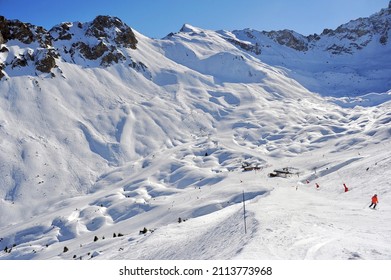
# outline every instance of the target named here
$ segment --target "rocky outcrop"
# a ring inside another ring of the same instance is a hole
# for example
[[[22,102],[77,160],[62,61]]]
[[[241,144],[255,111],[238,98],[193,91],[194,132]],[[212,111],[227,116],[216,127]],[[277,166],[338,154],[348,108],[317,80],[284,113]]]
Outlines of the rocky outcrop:
[[[3,72],[4,67],[5,65],[1,63],[0,64],[0,81],[5,75]]]
[[[24,23],[18,20],[8,20],[1,16],[0,17],[0,25],[1,35],[0,42],[1,40],[5,43],[10,40],[17,40],[25,44],[30,44],[34,42],[38,42],[41,47],[46,47],[52,44],[52,38],[43,27],[37,26],[32,25],[27,23]]]
[[[36,54],[35,65],[36,65],[36,69],[44,73],[50,73],[52,69],[56,67],[56,63],[55,59],[58,58],[58,54],[53,50],[45,50],[47,49],[40,51]]]
[[[5,53],[10,51],[7,47],[7,42],[15,40],[27,45],[31,45],[28,50],[21,54],[11,53],[6,55],[4,61],[0,61],[2,68],[0,69],[2,78],[9,67],[11,69],[19,67],[34,66],[37,71],[45,73],[50,73],[53,68],[57,67],[56,62],[57,59],[62,59],[68,62],[75,63],[88,60],[97,62],[104,67],[129,60],[128,64],[133,66],[134,61],[128,56],[126,57],[122,48],[129,48],[135,50],[138,42],[132,29],[116,17],[106,16],[98,16],[92,22],[82,23],[78,22],[74,23],[67,22],[57,25],[48,31],[41,27],[21,22],[17,20],[8,20],[0,15],[0,42],[1,46],[0,53]],[[133,67],[136,69],[143,69],[143,67]]]
[[[7,47],[3,46],[2,46],[0,50],[0,54],[1,53],[9,52],[9,49]]]
[[[93,46],[91,46],[83,42],[79,42],[72,45],[73,47],[77,48],[84,57],[90,60],[95,60],[101,57],[105,52],[109,50],[109,49],[101,40],[97,45]]]
[[[27,66],[29,61],[32,61],[32,55],[31,57],[29,53],[25,54],[27,53],[23,54],[18,57],[14,57],[10,64],[12,68],[20,67],[24,67]]]
[[[66,22],[56,26],[49,30],[50,35],[52,36],[55,41],[60,40],[70,40],[72,39],[72,35],[70,32],[70,28],[72,25],[72,23],[70,23]]]
[[[232,38],[227,38],[227,40],[235,45],[239,46],[240,48],[253,53],[257,55],[261,54],[261,50],[258,43],[253,44],[244,42],[239,40],[236,40]]]
[[[4,44],[6,42],[2,35],[1,30],[0,28],[0,44]]]
[[[390,33],[391,17],[391,8],[389,7],[367,18],[360,18],[349,22],[340,26],[335,30],[325,29],[320,36],[325,38],[332,39],[334,41],[333,45],[328,46],[325,48],[335,54],[351,53],[364,48],[370,43],[376,41],[383,45],[387,44]]]
[[[7,47],[7,43],[11,40],[15,40],[27,45],[31,45],[32,46],[21,54],[7,54],[14,56],[7,59],[8,63],[4,61],[2,64],[0,78],[4,77],[4,72],[9,65],[11,69],[25,67],[29,65],[34,65],[38,71],[49,73],[52,68],[56,66],[55,58],[58,58],[58,54],[51,48],[53,38],[51,36],[43,27],[36,26],[16,20],[8,20],[1,16],[0,17],[0,28],[1,32],[0,43],[5,44],[0,51],[2,53],[9,53],[9,49]]]
[[[70,22],[63,23],[52,28],[49,32],[55,41],[64,40],[71,40],[74,36],[76,32],[75,28],[79,29],[79,31],[83,32],[85,36],[90,37],[94,37],[100,41],[104,42],[108,45],[115,45],[118,47],[124,47],[129,48],[136,49],[138,41],[137,41],[136,37],[131,28],[124,23],[117,17],[105,16],[97,16],[92,22],[86,23],[68,23]]]
[[[3,64],[3,70],[7,66],[11,66],[11,69],[25,67],[29,65],[34,65],[37,70],[44,73],[50,73],[52,69],[56,67],[56,63],[55,59],[58,58],[58,55],[54,49],[45,49],[41,48],[36,50],[28,50],[18,56],[16,56],[12,59],[10,63],[6,64]]]
[[[239,40],[234,37],[228,36],[224,36],[226,40],[236,45],[242,49],[249,51],[257,55],[261,55],[263,47],[270,47],[270,44],[266,42],[268,38],[270,39],[278,44],[291,48],[298,51],[307,51],[309,48],[309,43],[313,40],[318,40],[318,38],[313,35],[308,38],[295,32],[290,30],[274,31],[267,32],[265,31],[260,32],[255,30],[247,29],[242,31],[234,31],[232,32],[241,38],[240,33],[242,33],[246,39]]]
[[[281,45],[283,45],[296,50],[299,51],[307,51],[308,49],[308,38],[305,37],[293,31],[289,30],[283,30],[281,31],[262,32],[264,33],[264,34],[275,41]]]
[[[54,39],[56,45],[66,53],[70,54],[73,60],[78,56],[82,56],[84,59],[98,61],[101,65],[106,67],[112,64],[126,60],[126,58],[123,54],[120,49],[125,48],[137,49],[137,39],[131,28],[125,24],[117,17],[105,16],[97,16],[92,22],[86,23],[63,23],[52,28],[49,32]],[[65,41],[72,41],[71,48],[69,49],[61,46],[61,41]],[[93,40],[85,39],[89,37],[93,38]],[[77,36],[74,34],[80,34]]]
[[[384,45],[388,44],[390,39],[391,13],[391,3],[389,7],[369,17],[356,19],[340,26],[334,30],[330,29],[324,29],[320,35],[316,34],[305,36],[290,30],[263,32],[249,29],[233,31],[232,33],[223,33],[225,39],[245,50],[257,54],[261,54],[263,48],[269,48],[274,45],[270,40],[279,45],[287,47],[300,52],[306,52],[310,50],[317,49],[330,53],[334,55],[351,54],[363,49],[371,43]]]
[[[102,58],[101,63],[102,66],[107,66],[111,65],[115,63],[119,63],[121,61],[125,61],[126,59],[126,58],[122,53],[114,51],[115,52],[110,52],[108,53]]]
[[[119,46],[129,48],[136,49],[137,44],[138,42],[131,28],[122,22],[119,18],[115,17],[105,16],[99,16],[94,19],[92,23],[88,28],[86,34],[88,36],[92,36],[96,38],[103,38],[109,41],[113,41]]]

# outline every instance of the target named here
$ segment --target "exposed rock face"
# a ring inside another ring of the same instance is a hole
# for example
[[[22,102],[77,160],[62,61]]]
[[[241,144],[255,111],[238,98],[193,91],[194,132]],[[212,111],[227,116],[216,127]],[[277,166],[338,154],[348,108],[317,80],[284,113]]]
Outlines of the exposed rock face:
[[[225,38],[232,43],[247,51],[249,51],[257,55],[261,55],[263,47],[271,47],[267,40],[271,40],[279,44],[293,49],[299,51],[307,51],[310,47],[310,42],[313,41],[319,40],[319,36],[315,34],[310,36],[306,37],[295,32],[290,30],[274,31],[267,32],[262,30],[262,32],[250,29],[246,29],[242,31],[233,31],[233,34],[240,36],[237,37],[243,37],[238,34],[242,33],[247,39],[241,40],[237,40],[231,37]]]
[[[0,17],[0,28],[2,36],[1,35],[0,41],[3,40],[3,44],[10,40],[17,40],[25,44],[30,44],[34,42],[38,42],[42,48],[52,44],[52,38],[43,27],[36,26],[16,20],[8,20],[1,16]]]
[[[121,53],[117,52],[110,52],[102,58],[101,63],[102,66],[108,66],[114,63],[118,63],[121,61],[122,61],[126,60],[125,56]]]
[[[130,48],[135,49],[138,42],[133,32],[130,27],[125,24],[119,19],[117,17],[101,16],[97,16],[94,20],[88,29],[85,35],[93,36],[97,38],[104,38],[107,40],[113,40],[117,45]],[[113,37],[111,32],[107,32],[110,30],[115,30]]]
[[[10,52],[9,51],[9,49],[4,46],[0,49],[0,53]]]
[[[64,52],[69,53],[73,59],[79,55],[88,60],[99,60],[101,66],[108,66],[114,63],[119,63],[126,59],[125,55],[121,52],[120,48],[127,48],[136,49],[138,42],[131,28],[125,24],[124,24],[118,17],[102,16],[97,16],[92,22],[81,24],[83,23],[63,23],[52,28],[49,32],[58,46],[62,40],[72,41],[71,49],[64,49]],[[93,40],[84,40],[89,37],[95,38]],[[80,34],[77,36],[74,34]]]
[[[3,72],[4,64],[0,63],[0,80],[5,76]]]
[[[247,29],[232,32],[237,37],[227,36],[227,40],[237,45],[241,48],[259,55],[263,48],[271,46],[270,39],[279,44],[301,52],[305,52],[312,49],[320,49],[335,55],[346,54],[351,54],[366,47],[372,42],[374,42],[386,45],[390,39],[391,15],[391,1],[389,7],[369,17],[356,19],[340,26],[334,30],[329,29],[325,29],[320,35],[316,34],[304,36],[290,30],[263,32]],[[241,40],[237,40],[236,38],[241,38]]]
[[[84,57],[90,60],[95,60],[101,57],[105,52],[109,50],[109,49],[101,40],[96,46],[92,46],[92,47],[83,42],[79,42],[72,45],[73,47],[77,48],[81,52]]]
[[[10,40],[17,40],[26,45],[30,45],[29,50],[21,54],[10,54],[4,61],[0,61],[1,69],[1,74],[0,78],[4,76],[4,71],[7,71],[8,65],[12,69],[18,67],[25,67],[29,65],[34,65],[37,70],[44,73],[50,73],[52,69],[56,67],[56,59],[62,59],[68,62],[73,63],[86,60],[97,61],[102,66],[106,67],[113,64],[129,60],[129,65],[138,64],[130,58],[122,48],[126,48],[137,49],[137,39],[131,28],[116,17],[104,16],[98,16],[92,22],[84,23],[77,22],[75,23],[66,22],[56,26],[48,31],[41,27],[21,22],[17,20],[8,20],[0,15],[0,44],[6,44],[1,47],[0,53],[8,53],[7,44]],[[142,67],[132,67],[138,70],[141,69],[146,70]],[[83,59],[76,59],[80,57]]]
[[[339,40],[340,42],[336,42],[332,45],[325,48],[335,54],[352,53],[365,47],[374,40],[378,40],[379,43],[385,45],[388,41],[390,31],[391,19],[390,15],[391,13],[391,8],[382,10],[378,13],[368,18],[361,18],[351,21],[348,23],[340,26],[335,30],[325,29],[320,36],[328,38],[334,38]]]
[[[1,30],[0,31],[0,44],[4,44],[5,42],[5,40],[2,35]]]
[[[58,56],[55,51],[50,49],[52,44],[52,38],[48,32],[42,27],[36,26],[16,20],[8,20],[3,17],[0,17],[0,28],[1,32],[0,41],[3,45],[12,40],[16,40],[27,45],[32,45],[30,49],[21,54],[15,55],[13,58],[9,59],[10,62],[2,64],[2,73],[0,78],[5,76],[3,72],[8,65],[12,69],[18,67],[23,67],[27,66],[32,62],[38,71],[49,73],[55,65],[55,60]],[[10,51],[6,46],[2,46],[0,52],[5,53]]]
[[[56,63],[55,58],[58,58],[58,54],[53,50],[43,50],[42,53],[38,53],[37,55],[36,64],[36,69],[42,72],[46,73],[50,73],[53,68],[56,67]]]
[[[55,40],[70,40],[72,39],[72,35],[70,32],[70,28],[72,25],[72,23],[63,23],[60,25],[58,25],[52,28],[49,32],[54,39]]]
[[[261,51],[258,43],[255,43],[254,45],[250,43],[246,43],[241,41],[230,38],[228,38],[228,42],[229,41],[234,44],[245,50],[255,53],[257,55],[261,54]]]
[[[279,31],[263,32],[263,33],[277,42],[281,45],[284,45],[293,49],[300,51],[307,51],[308,49],[308,42],[309,42],[308,38],[294,32],[295,31],[287,30],[281,30],[283,31]]]
[[[20,67],[24,67],[28,65],[29,63],[30,62],[34,60],[34,58],[32,52],[33,51],[25,51],[24,53],[14,57],[10,63],[10,66],[13,68]]]

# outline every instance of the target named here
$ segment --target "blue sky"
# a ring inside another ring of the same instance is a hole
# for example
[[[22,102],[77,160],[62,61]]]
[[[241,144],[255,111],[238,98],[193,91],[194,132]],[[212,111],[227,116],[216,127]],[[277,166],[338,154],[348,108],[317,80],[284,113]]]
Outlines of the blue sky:
[[[171,32],[177,32],[185,22],[204,29],[217,30],[221,29],[230,30],[249,28],[268,31],[272,30],[291,29],[305,35],[316,33],[321,33],[324,28],[334,28],[353,19],[368,16],[388,6],[389,0],[288,0],[175,0],[66,0],[0,0],[0,14],[9,19],[17,19],[37,25],[43,26],[48,29],[59,23],[66,21],[79,21],[84,22],[93,20],[97,15],[110,15],[118,17],[132,28],[147,36],[155,38],[161,38]]]

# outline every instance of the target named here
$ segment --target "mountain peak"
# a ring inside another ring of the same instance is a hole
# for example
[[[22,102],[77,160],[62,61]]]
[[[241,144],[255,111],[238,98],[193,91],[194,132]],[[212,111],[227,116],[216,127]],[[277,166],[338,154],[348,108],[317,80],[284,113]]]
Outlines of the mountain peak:
[[[198,33],[202,32],[202,29],[195,27],[189,24],[184,24],[180,30],[180,32],[185,33]]]
[[[136,49],[138,42],[135,35],[130,27],[124,23],[117,17],[112,16],[98,15],[93,21],[85,23],[78,22],[72,23],[66,22],[55,26],[49,31],[51,35],[55,40],[71,40],[75,34],[81,31],[83,36],[93,37],[101,41],[105,41],[106,43],[129,48]],[[79,31],[75,33],[75,30],[71,30],[75,25]]]
[[[269,44],[270,39],[282,46],[298,51],[305,52],[312,49],[320,49],[333,55],[353,54],[367,47],[385,46],[390,40],[391,16],[391,1],[388,7],[368,17],[360,18],[353,20],[339,26],[335,30],[329,29],[324,29],[320,35],[316,34],[304,36],[291,30],[272,31],[268,32],[264,31],[258,31],[250,29],[238,30],[233,32],[237,38],[231,38],[232,36],[228,34],[229,40],[235,42],[239,45],[243,45],[242,40],[246,41],[245,48],[253,50],[256,49],[260,54]],[[249,46],[248,42],[251,42],[252,46]],[[257,44],[257,48],[253,47]]]
[[[48,31],[42,27],[22,22],[18,20],[8,20],[4,17],[0,15],[0,36],[1,52],[4,58],[2,62],[0,60],[0,78],[4,77],[6,73],[11,73],[14,68],[24,68],[29,66],[33,66],[30,73],[33,74],[37,70],[44,73],[50,73],[54,76],[52,69],[57,67],[56,59],[60,58],[65,61],[71,61],[74,63],[82,63],[88,65],[93,61],[97,61],[102,66],[108,66],[115,63],[130,61],[130,65],[138,65],[129,56],[125,54],[123,48],[136,49],[138,41],[131,28],[116,17],[110,16],[99,15],[93,21],[84,23],[78,22],[64,22],[55,26]],[[13,45],[21,45],[17,42],[30,46],[23,54],[13,52]]]
[[[99,38],[114,39],[115,43],[124,47],[128,47],[136,50],[137,40],[131,28],[120,20],[118,17],[111,16],[107,16],[99,15],[93,20],[86,33],[86,35],[95,36],[93,37]]]
[[[0,16],[0,43],[3,44],[10,40],[17,40],[25,44],[30,44],[34,42],[38,42],[41,47],[46,47],[51,44],[51,40],[50,36],[48,36],[47,32],[44,28],[40,26],[36,26],[29,23],[25,23],[18,20],[9,20],[2,16]]]

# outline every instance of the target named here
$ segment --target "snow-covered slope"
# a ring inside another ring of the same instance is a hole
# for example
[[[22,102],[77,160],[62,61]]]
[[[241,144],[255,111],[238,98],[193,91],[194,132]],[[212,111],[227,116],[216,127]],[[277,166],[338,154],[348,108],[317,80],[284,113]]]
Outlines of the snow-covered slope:
[[[302,78],[317,80],[317,72],[304,71],[315,57],[322,62],[327,54],[333,58],[333,75],[339,77],[348,58],[354,55],[353,64],[367,69],[359,75],[371,78],[369,72],[382,64],[388,72],[389,42],[379,43],[385,47],[371,66],[359,60],[375,42],[352,54],[329,54],[313,44],[303,53],[274,41],[273,36],[262,34],[271,40],[275,53],[257,52],[237,46],[246,32],[215,32],[186,25],[177,33],[160,40],[147,38],[114,17],[100,16],[90,23],[63,23],[48,31],[32,25],[0,18],[0,210],[0,259],[84,259],[92,257],[106,259],[221,259],[244,258],[303,259],[391,259],[389,215],[390,192],[389,175],[390,122],[389,81],[380,75],[371,88],[348,82],[335,98],[334,92],[321,81],[322,95],[308,89]],[[296,167],[299,173],[290,178],[272,178],[267,175],[282,167]],[[367,210],[366,205],[375,191],[381,202],[378,211]],[[353,100],[342,94],[346,88],[368,94]],[[243,191],[247,206],[247,233],[244,234],[242,207]],[[372,17],[389,20],[389,8]],[[314,69],[331,70],[320,63],[314,63]],[[352,189],[347,193],[341,192],[344,181]],[[255,171],[242,171],[245,165],[257,167]],[[375,220],[382,226],[375,228],[368,225]],[[375,94],[371,92],[374,88],[383,90]],[[149,231],[139,234],[144,227]],[[315,181],[321,185],[315,190]]]
[[[259,58],[266,63],[285,69],[287,74],[295,79],[311,90],[327,96],[348,96],[352,97],[372,92],[381,93],[389,90],[391,83],[391,59],[383,59],[391,56],[390,45],[391,33],[390,29],[391,23],[391,6],[369,17],[356,19],[340,26],[336,30],[326,29],[319,35],[315,34],[306,37],[291,30],[275,31],[268,32],[249,29],[232,31],[233,32],[219,31],[219,33],[229,41]]]

